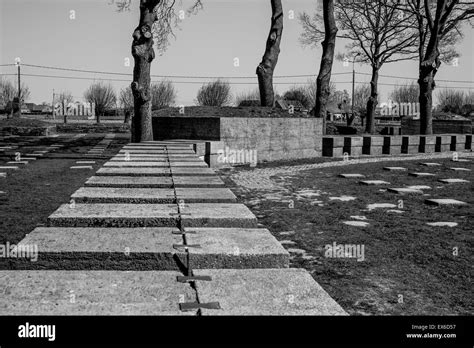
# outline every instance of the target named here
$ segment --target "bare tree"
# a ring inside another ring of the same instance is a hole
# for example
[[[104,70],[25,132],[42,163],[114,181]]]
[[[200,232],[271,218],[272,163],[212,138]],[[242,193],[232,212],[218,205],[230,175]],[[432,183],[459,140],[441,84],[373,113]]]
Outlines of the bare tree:
[[[74,101],[74,97],[73,97],[71,92],[67,91],[61,91],[63,92],[59,93],[58,98],[59,102],[62,103],[66,102],[66,104],[72,103]]]
[[[134,115],[132,123],[132,142],[139,142],[153,139],[152,130],[151,108],[152,104],[150,81],[150,66],[155,57],[155,53],[153,48],[155,41],[160,54],[165,51],[169,43],[169,37],[174,35],[173,28],[177,26],[179,22],[179,14],[175,11],[176,0],[140,0],[139,5],[140,14],[139,19],[139,23],[133,33],[132,50],[132,54],[134,61],[133,81],[131,85],[134,97]],[[119,11],[129,10],[133,0],[115,0]],[[191,8],[188,9],[188,14],[195,13],[202,7],[201,0],[196,0]]]
[[[446,112],[450,112],[458,114],[463,114],[463,106],[468,104],[472,104],[473,98],[474,93],[466,93],[460,90],[450,89],[446,88],[438,91],[436,95],[439,105],[439,110]]]
[[[338,0],[336,4],[336,12],[341,31],[339,37],[350,40],[350,42],[346,47],[349,56],[360,56],[359,62],[371,64],[372,74],[370,83],[371,89],[371,94],[367,102],[367,119],[365,131],[372,134],[376,131],[374,120],[375,110],[378,100],[378,83],[379,71],[383,64],[412,59],[416,56],[416,45],[417,35],[412,26],[414,19],[414,15],[403,11],[404,0],[387,0],[374,2],[370,0],[350,1]]]
[[[418,102],[419,98],[419,87],[417,83],[413,82],[398,86],[395,86],[394,90],[390,93],[390,97],[394,102],[401,103],[414,103]]]
[[[131,119],[134,107],[134,100],[133,93],[130,86],[124,88],[122,88],[119,94],[119,102],[120,106],[124,111],[125,116],[124,123],[129,123]]]
[[[232,96],[230,92],[230,87],[229,83],[219,80],[203,85],[199,90],[197,96],[197,104],[203,106],[222,106],[229,105],[232,101]]]
[[[311,104],[311,100],[308,95],[308,92],[306,88],[302,86],[293,86],[283,94],[283,99],[286,100],[296,100],[300,102],[306,110],[309,108]]]
[[[18,97],[18,85],[14,84],[9,80],[0,77],[0,102],[6,106],[6,110],[8,114],[13,113],[13,102],[14,98]],[[19,107],[30,98],[30,90],[26,84],[22,83],[20,93],[20,102]]]
[[[354,93],[354,108],[359,114],[361,119],[362,127],[364,124],[364,120],[366,116],[367,111],[366,106],[367,108],[367,101],[369,98],[371,94],[371,88],[369,84],[363,84],[356,86]]]
[[[311,113],[316,117],[322,118],[323,122],[323,134],[326,134],[326,107],[330,94],[330,80],[334,56],[336,37],[338,30],[335,20],[334,13],[334,0],[323,1],[323,17],[317,12],[312,21],[306,13],[301,14],[299,18],[303,26],[303,33],[300,40],[303,44],[315,46],[315,43],[325,37],[321,44],[323,49],[319,72],[316,82],[316,94],[315,105]],[[322,18],[324,25],[324,30],[320,30],[318,22],[320,23]]]
[[[235,105],[238,106],[239,106],[242,101],[252,100],[256,100],[260,102],[260,93],[258,88],[255,89],[250,91],[246,91],[236,95],[235,98]]]
[[[266,43],[266,48],[262,60],[255,71],[258,77],[261,106],[266,106],[273,107],[274,103],[273,78],[274,69],[275,69],[280,51],[280,45],[283,28],[283,10],[281,0],[270,0],[271,2],[272,14],[270,31]]]
[[[153,83],[151,86],[152,106],[152,110],[170,106],[174,105],[176,98],[176,91],[171,81],[164,80],[157,83]]]
[[[409,15],[414,15],[416,19],[414,27],[417,29],[418,37],[419,75],[418,83],[420,87],[420,93],[419,97],[420,107],[420,134],[433,134],[432,121],[432,110],[433,106],[432,93],[436,85],[434,79],[437,72],[440,67],[442,62],[448,62],[457,57],[458,55],[454,48],[454,44],[458,42],[463,36],[461,29],[463,22],[467,21],[472,25],[471,21],[474,16],[474,2],[470,1],[450,0],[438,0],[434,1],[424,0],[408,0],[407,4],[404,8]]]
[[[84,94],[84,98],[90,103],[95,103],[95,110],[97,121],[97,123],[100,123],[100,115],[104,115],[105,111],[115,107],[117,99],[115,92],[113,88],[110,84],[105,84],[101,82],[96,82],[89,87]]]

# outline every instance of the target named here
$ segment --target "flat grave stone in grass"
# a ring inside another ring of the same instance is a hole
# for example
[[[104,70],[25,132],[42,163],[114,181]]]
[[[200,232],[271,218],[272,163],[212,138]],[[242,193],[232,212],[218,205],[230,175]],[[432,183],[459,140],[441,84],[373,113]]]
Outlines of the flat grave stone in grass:
[[[420,172],[413,172],[409,173],[410,176],[421,177],[434,176],[436,175],[432,173]]]
[[[452,167],[449,169],[456,171],[471,171],[470,169],[461,167]]]
[[[44,151],[36,150],[38,151],[34,151],[34,153],[43,153],[44,154],[50,152],[48,151]]]
[[[346,174],[342,173],[344,174],[340,174],[337,176],[344,178],[361,178],[365,177],[364,175],[355,173],[348,173]]]
[[[385,212],[390,213],[392,213],[401,214],[405,212],[402,210],[394,209],[390,209]]]
[[[27,160],[29,161],[32,160],[30,161],[35,160],[37,159],[34,157],[22,157],[19,159],[23,160]]]
[[[400,194],[422,194],[423,192],[423,191],[411,188],[406,188],[388,188],[388,192],[390,192]]]
[[[361,227],[365,227],[369,225],[369,223],[368,222],[360,221],[343,221],[343,223],[350,226]]]
[[[27,154],[26,155],[26,156],[41,157],[42,157],[45,155],[41,153],[29,153]]]
[[[431,189],[431,187],[426,185],[410,185],[412,186],[407,186],[407,188],[418,190],[427,190]]]
[[[357,197],[349,196],[342,196],[338,197],[329,197],[329,200],[346,201],[351,201],[357,199]]]
[[[420,165],[432,167],[437,166],[441,166],[441,164],[433,162],[421,162]]]
[[[29,163],[28,161],[10,161],[6,163],[9,164],[23,164],[25,165]]]
[[[466,183],[470,182],[470,181],[462,179],[456,178],[448,178],[444,179],[440,179],[437,181],[449,184],[454,183]]]
[[[1,169],[6,170],[17,170],[20,168],[17,166],[0,166],[0,171]]]
[[[467,159],[457,158],[459,159],[453,159],[450,161],[459,162],[471,162],[471,160]]]
[[[408,169],[404,167],[385,167],[382,169],[389,171],[405,171]]]
[[[7,177],[7,173],[3,172],[0,172],[0,178],[6,178]]]
[[[431,205],[440,206],[459,205],[467,205],[467,203],[454,199],[426,199],[425,202],[426,204]]]
[[[364,181],[360,181],[359,183],[363,185],[388,185],[391,183],[381,180],[366,180]]]
[[[454,222],[433,222],[429,223],[426,223],[427,225],[435,227],[454,227],[458,225],[458,223]]]
[[[95,161],[76,161],[76,164],[94,164],[97,162]]]
[[[383,209],[388,208],[396,208],[397,206],[397,205],[390,203],[375,203],[371,204],[368,204],[367,207],[368,210],[371,211],[375,209],[379,209],[379,208]]]

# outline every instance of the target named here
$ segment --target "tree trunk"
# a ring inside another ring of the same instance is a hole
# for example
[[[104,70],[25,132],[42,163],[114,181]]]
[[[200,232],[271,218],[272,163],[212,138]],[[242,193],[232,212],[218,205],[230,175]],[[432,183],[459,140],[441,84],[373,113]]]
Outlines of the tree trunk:
[[[367,104],[367,108],[366,125],[365,132],[371,134],[375,134],[375,111],[378,101],[378,93],[377,89],[379,68],[378,65],[372,65],[372,73],[370,85],[371,87],[371,94],[368,100]]]
[[[420,105],[420,134],[429,135],[433,134],[432,119],[432,93],[435,86],[434,78],[441,63],[439,59],[439,52],[437,48],[437,40],[434,40],[434,44],[428,46],[425,57],[429,57],[420,63],[419,72],[419,78],[418,82],[420,89],[419,101]]]
[[[334,16],[334,0],[323,1],[323,12],[325,31],[325,38],[321,45],[323,49],[319,73],[317,79],[317,84],[316,101],[315,106],[311,113],[312,115],[323,119],[323,134],[326,134],[326,107],[330,94],[330,80],[334,56],[336,36],[338,30],[336,24]]]
[[[281,0],[271,0],[272,14],[270,31],[266,43],[266,49],[261,61],[256,70],[259,86],[261,106],[266,106],[273,107],[274,103],[273,78],[274,70],[278,60],[278,56],[280,52],[280,45],[283,28],[283,12]]]
[[[150,82],[150,67],[155,55],[153,48],[153,36],[152,32],[153,24],[157,18],[154,12],[155,7],[159,4],[160,0],[140,0],[140,20],[138,26],[133,33],[132,52],[134,59],[133,81],[131,85],[134,98],[134,116],[132,120],[132,142],[137,142],[153,140],[152,131]]]
[[[434,84],[433,71],[425,68],[421,68],[420,71],[419,81],[418,81],[420,89],[419,101],[420,103],[420,134],[429,135],[433,134],[432,121],[432,93],[435,83]]]

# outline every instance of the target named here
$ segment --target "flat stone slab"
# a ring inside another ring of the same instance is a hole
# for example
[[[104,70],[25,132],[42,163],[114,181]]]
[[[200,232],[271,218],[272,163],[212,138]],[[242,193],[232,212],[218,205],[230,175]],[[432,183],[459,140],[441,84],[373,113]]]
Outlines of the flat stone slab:
[[[144,177],[122,176],[93,176],[86,181],[85,186],[88,187],[124,187],[132,188],[134,187],[138,188],[142,187],[155,188],[171,188],[173,185],[173,181],[171,177],[167,177],[163,176],[159,177]]]
[[[456,171],[471,171],[470,169],[461,167],[452,167],[449,169]]]
[[[420,194],[424,193],[421,190],[412,188],[404,187],[406,188],[388,188],[388,192],[390,192],[400,194]]]
[[[381,180],[366,180],[364,181],[360,181],[359,183],[363,185],[387,185],[391,183]]]
[[[148,162],[124,161],[110,161],[106,163],[105,162],[104,167],[167,167],[171,166],[182,167],[209,167],[205,163],[201,161],[175,162],[174,161],[168,162],[163,161],[155,162],[148,161]]]
[[[100,187],[84,187],[79,189],[71,195],[71,198],[75,200],[76,203],[167,203],[171,204],[176,202],[174,190],[170,188],[122,188]]]
[[[407,188],[417,190],[427,190],[431,189],[431,187],[426,185],[410,185],[412,186],[407,186]]]
[[[441,166],[441,164],[432,162],[421,162],[420,165],[432,167],[435,166]]]
[[[375,203],[367,205],[367,209],[370,211],[375,209],[384,208],[382,209],[389,208],[394,208],[398,207],[394,204],[390,203]]]
[[[30,161],[35,160],[37,159],[34,157],[25,157],[21,156],[20,160],[25,160],[29,161],[32,160]]]
[[[8,161],[7,164],[23,164],[25,165],[29,163],[28,161]]]
[[[341,196],[339,197],[329,197],[329,200],[346,201],[350,201],[358,199],[356,198],[358,197],[346,196]]]
[[[169,204],[129,204],[99,203],[92,203],[88,204],[66,204],[62,205],[52,214],[48,218],[49,226],[56,227],[154,227],[176,227],[178,210],[177,205]]]
[[[426,199],[425,202],[426,204],[439,206],[452,205],[466,205],[467,203],[454,199]]]
[[[361,227],[365,227],[369,225],[369,223],[368,222],[360,221],[343,221],[343,223],[350,226]]]
[[[350,174],[339,174],[339,177],[348,178],[361,178],[365,177],[365,176],[361,174],[351,173],[353,174],[348,173]]]
[[[76,161],[76,164],[94,164],[97,162],[95,161]]]
[[[429,223],[426,223],[427,225],[435,227],[454,227],[458,225],[458,223],[454,222],[433,222]]]
[[[35,244],[38,249],[38,259],[29,263],[31,268],[48,269],[129,270],[178,270],[178,266],[173,258],[175,251],[172,247],[174,243],[182,242],[182,236],[173,233],[179,232],[179,228],[169,227],[137,228],[99,228],[87,227],[83,228],[73,227],[38,227],[26,236],[18,245],[30,246]]]
[[[5,172],[0,172],[0,178],[6,178],[7,176]]]
[[[0,171],[1,169],[8,170],[17,170],[20,168],[17,166],[0,166]]]
[[[405,171],[408,169],[404,167],[385,167],[382,169],[389,171]]]
[[[187,228],[186,231],[194,232],[186,234],[187,244],[201,246],[198,248],[189,248],[191,268],[217,268],[221,269],[228,268],[234,269],[241,268],[289,268],[289,254],[270,232],[266,229],[234,228]]]
[[[173,176],[177,175],[182,176],[208,176],[206,175],[214,176],[216,175],[215,171],[210,168],[198,167],[194,168],[184,167],[172,167],[171,169]]]
[[[78,203],[171,203],[177,203],[177,200],[182,200],[186,203],[199,203],[203,202],[218,203],[236,202],[236,196],[228,188],[176,188],[176,196],[174,189],[168,188],[123,188],[101,187],[83,187],[74,192],[71,197]]]
[[[173,179],[176,187],[223,187],[225,184],[219,177],[215,176],[174,176]]]
[[[139,272],[121,271],[76,271],[42,270],[32,271],[17,270],[13,271],[0,271],[0,310],[3,315],[41,316],[46,315],[171,315],[194,315],[196,311],[183,313],[179,308],[180,299],[189,302],[195,301],[195,293],[189,284],[177,282],[176,277],[182,273],[174,271],[143,271]]]
[[[452,159],[452,161],[457,162],[471,162],[471,160],[467,159],[458,158],[457,160]]]
[[[166,154],[147,154],[133,153],[129,153],[125,152],[120,152],[111,159],[124,159],[128,157],[131,159],[139,159],[137,160],[143,159],[143,160],[151,158],[151,159],[155,158],[159,160],[163,159],[174,158],[180,158],[178,159],[187,158],[191,158],[195,160],[199,158],[196,154],[174,154],[170,155]]]
[[[231,203],[191,203],[186,205],[181,211],[182,227],[224,227],[257,228],[257,219],[253,213],[243,204]]]
[[[120,156],[118,155],[111,158],[110,161],[118,161],[141,162],[166,162],[170,161],[175,162],[175,161],[184,162],[198,162],[203,163],[203,161],[196,156],[171,156],[173,157],[165,156],[153,156],[139,157],[134,155],[126,156]]]
[[[207,275],[211,277],[212,281],[197,281],[197,291],[201,303],[219,302],[220,309],[202,309],[202,315],[348,315],[311,276],[305,269],[268,269],[228,270],[206,269],[204,270],[196,270],[193,274],[201,276]]]
[[[128,167],[122,168],[118,168],[110,167],[108,168],[100,168],[96,173],[97,176],[170,176],[171,174],[170,168],[126,168]]]
[[[203,203],[207,202],[216,203],[225,203],[236,202],[237,198],[230,189],[226,188],[192,188],[176,188],[176,195],[178,200],[182,200],[186,203]]]
[[[440,179],[437,181],[449,184],[454,183],[469,183],[470,181],[462,179],[456,178],[448,178],[444,179]]]
[[[412,172],[408,174],[411,176],[420,177],[432,176],[434,176],[436,175],[432,173],[420,172]]]

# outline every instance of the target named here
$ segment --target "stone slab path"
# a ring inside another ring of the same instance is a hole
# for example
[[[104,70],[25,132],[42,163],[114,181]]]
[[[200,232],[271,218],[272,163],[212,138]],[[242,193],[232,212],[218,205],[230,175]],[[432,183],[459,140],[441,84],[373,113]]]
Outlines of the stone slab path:
[[[125,145],[118,154],[88,179],[84,186],[73,193],[69,202],[61,206],[48,217],[48,226],[36,228],[20,242],[20,246],[37,245],[39,253],[37,261],[16,259],[11,261],[20,270],[0,271],[0,312],[6,315],[316,315],[346,315],[345,311],[324,291],[306,270],[289,268],[290,254],[266,228],[258,228],[257,218],[247,207],[239,202],[218,176],[196,155],[189,144],[178,142],[145,142]]]

